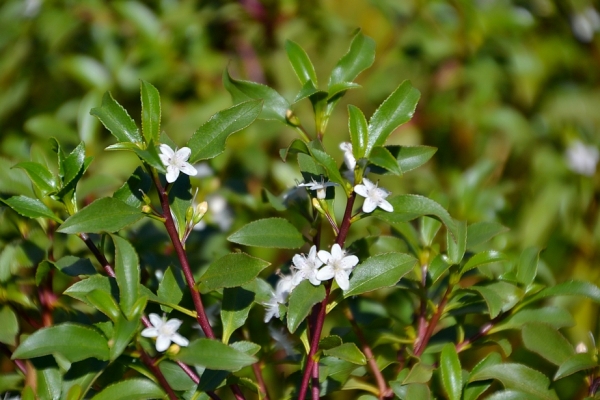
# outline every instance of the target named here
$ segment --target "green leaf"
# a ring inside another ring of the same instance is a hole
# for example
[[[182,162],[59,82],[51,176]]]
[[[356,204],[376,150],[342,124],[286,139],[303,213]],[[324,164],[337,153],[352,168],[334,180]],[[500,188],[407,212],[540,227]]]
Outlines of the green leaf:
[[[348,106],[349,119],[348,123],[354,157],[358,160],[364,157],[368,138],[368,125],[365,116],[359,108],[352,105]]]
[[[337,164],[333,158],[328,154],[314,147],[310,149],[312,155],[316,161],[326,169],[329,180],[339,184],[344,187],[345,182],[340,173]]]
[[[115,248],[115,256],[114,260],[116,279],[120,295],[120,306],[126,316],[129,316],[135,303],[138,299],[139,295],[140,275],[139,258],[133,246],[126,240],[117,235],[111,235]]]
[[[525,325],[522,330],[522,337],[524,346],[529,350],[538,354],[550,362],[556,365],[560,365],[576,353],[573,348],[562,334],[552,327],[544,323],[534,322]]]
[[[558,329],[575,326],[575,322],[570,312],[560,307],[549,306],[545,307],[532,309],[522,309],[511,315],[493,327],[490,331],[490,333],[498,332],[502,330],[513,329],[519,329],[527,323],[534,322],[541,322]]]
[[[96,200],[70,217],[56,231],[67,234],[110,232],[109,233],[115,232],[141,219],[144,215],[141,211],[115,198],[106,197]]]
[[[471,257],[464,265],[461,270],[462,274],[479,266],[490,263],[507,260],[507,256],[500,252],[493,250],[488,250],[476,254]],[[468,243],[468,236],[467,241]]]
[[[160,283],[157,292],[158,298],[166,303],[179,304],[179,303],[183,297],[183,291],[179,283],[181,280],[181,276],[179,270],[168,267],[164,274],[163,278]],[[172,309],[169,307],[161,305],[161,309],[165,312],[169,313]]]
[[[303,86],[308,81],[312,81],[316,86],[317,82],[317,76],[313,66],[307,54],[304,49],[294,42],[286,39],[285,48],[289,60],[295,73]]]
[[[180,353],[175,356],[174,358],[187,364],[191,364],[204,367],[213,370],[236,371],[244,367],[257,362],[256,358],[233,348],[216,340],[206,339],[202,338],[191,342],[189,346],[181,349]]]
[[[17,317],[15,313],[10,306],[4,305],[0,310],[0,325],[3,329],[0,329],[0,342],[13,346],[17,345],[16,344],[16,336],[19,331],[19,327]]]
[[[411,85],[409,81],[403,81],[396,89],[379,107],[375,112],[369,121],[368,129],[369,135],[365,154],[368,158],[372,149],[377,146],[383,146],[387,138],[396,128],[410,120],[413,115],[418,101],[420,97],[420,92]]]
[[[486,397],[486,400],[539,400],[539,397],[532,398],[532,394],[521,391],[513,390],[506,390],[502,391],[494,393],[488,397]]]
[[[308,316],[314,304],[321,302],[325,297],[325,290],[323,285],[313,286],[308,280],[304,280],[291,292],[289,299],[287,317],[287,326],[290,333],[294,333],[300,324]]]
[[[331,85],[328,90],[327,95],[327,101],[331,104],[335,102],[348,90],[361,88],[361,86],[355,83],[351,82],[338,82],[338,83]]]
[[[456,228],[457,236],[452,237],[452,233],[448,230],[447,237],[447,254],[449,259],[453,264],[458,265],[462,260],[466,250],[467,234],[467,225],[466,221],[456,221]]]
[[[586,297],[597,303],[600,303],[600,288],[590,282],[584,281],[577,281],[573,280],[571,281],[563,282],[551,287],[545,288],[530,298],[526,300],[527,304],[534,302],[547,297],[560,296],[579,296]]]
[[[328,349],[323,350],[323,354],[330,356],[336,357],[354,364],[362,365],[366,365],[366,357],[358,348],[355,343],[345,343],[338,346]]]
[[[120,142],[142,143],[142,138],[134,121],[123,107],[118,102],[114,100],[109,91],[103,97],[101,107],[91,109],[90,114],[97,117],[101,122],[113,135]]]
[[[530,285],[533,281],[537,273],[537,268],[539,257],[540,249],[533,246],[524,250],[521,254],[517,270],[517,280],[521,283],[526,287]]]
[[[388,199],[394,209],[392,213],[376,209],[372,215],[391,224],[409,221],[424,215],[430,216],[434,217],[444,223],[455,239],[459,237],[456,223],[445,209],[438,203],[426,197],[417,195],[401,195]]]
[[[265,85],[253,82],[233,79],[229,74],[226,68],[223,73],[223,83],[225,87],[231,95],[234,103],[236,104],[250,100],[264,100],[262,111],[259,116],[259,119],[272,120],[277,120],[283,123],[288,124],[286,114],[290,108],[289,102],[273,89]]]
[[[434,368],[433,366],[425,364],[421,362],[417,362],[412,368],[402,383],[404,384],[417,383],[425,383],[429,382],[432,376]]]
[[[172,215],[174,218],[177,229],[180,239],[182,239],[187,226],[186,219],[186,214],[188,209],[192,204],[193,198],[191,192],[191,184],[189,176],[182,173],[177,180],[173,183],[169,192],[169,202]]]
[[[20,162],[12,168],[19,168],[25,171],[33,183],[40,191],[44,195],[56,193],[58,189],[58,184],[55,176],[51,173],[49,169],[43,165],[35,162]]]
[[[223,327],[223,332],[222,337],[223,343],[227,344],[228,343],[232,333],[237,329],[244,325],[255,299],[255,293],[242,287],[236,287],[232,288],[227,288],[223,289],[223,301],[221,311],[221,319]]]
[[[160,97],[158,90],[153,85],[148,82],[142,80],[140,81],[141,87],[142,121],[142,129],[144,137],[147,143],[153,142],[157,144],[160,140],[161,106]]]
[[[121,316],[121,312],[118,305],[115,300],[110,294],[102,290],[96,289],[89,292],[86,296],[88,303],[94,306],[98,310],[107,316],[113,321],[115,321]]]
[[[140,325],[140,319],[142,315],[145,304],[145,299],[141,299],[142,304],[138,304],[137,312],[130,316],[129,319],[121,314],[118,317],[115,321],[110,350],[110,360],[113,361],[117,359],[123,352],[131,342],[138,330]]]
[[[109,357],[109,350],[107,340],[96,330],[88,326],[72,323],[64,323],[62,324],[40,329],[25,339],[13,353],[12,359],[25,359],[58,353],[65,357],[70,362],[76,362],[87,358],[94,357],[100,360],[107,360]]]
[[[158,399],[164,398],[165,394],[163,390],[159,385],[148,379],[140,378],[133,378],[118,382],[107,387],[93,397],[92,400],[135,400]]]
[[[309,151],[306,143],[299,139],[294,139],[288,147],[284,149],[280,149],[280,157],[285,163],[289,154],[296,154],[300,153],[309,154]]]
[[[424,384],[420,383],[415,383],[404,385],[398,381],[391,381],[390,386],[395,394],[402,400],[409,400],[413,399],[426,400],[431,400],[431,394],[428,386]]]
[[[350,45],[348,52],[338,61],[331,74],[329,81],[329,87],[341,82],[351,82],[363,71],[368,68],[373,64],[375,57],[375,44],[374,40],[362,34],[359,29],[355,35]]]
[[[400,177],[403,173],[396,159],[389,150],[382,146],[377,146],[372,149],[369,157],[369,161],[373,164],[386,170]]]
[[[212,263],[200,278],[203,288],[208,291],[226,287],[233,287],[240,286],[251,281],[265,268],[271,264],[265,261],[248,255],[244,253],[234,253],[226,255]]]
[[[411,271],[417,260],[409,255],[401,253],[384,253],[369,258],[354,268],[348,290],[344,293],[344,297],[353,296],[386,287],[394,286],[404,275]]]
[[[247,127],[258,117],[261,112],[263,105],[262,100],[253,100],[243,102],[214,114],[208,121],[198,128],[187,143],[187,147],[191,149],[190,163],[194,163],[198,161],[213,158],[222,153],[225,149],[226,140],[230,135]]]
[[[299,248],[305,243],[301,233],[289,222],[282,218],[266,218],[249,223],[228,237],[228,241],[239,244],[250,246],[279,248],[294,249]]]
[[[548,378],[540,372],[521,364],[511,363],[503,363],[483,368],[470,376],[469,382],[493,379],[500,381],[506,389],[521,391],[537,398],[547,400],[559,400],[553,390],[548,389],[550,382]]]
[[[327,92],[321,91],[318,88],[317,89],[314,82],[309,80],[305,82],[293,101],[293,105],[294,104],[308,97],[310,98],[313,103],[319,99],[326,98],[328,94]]]
[[[192,379],[184,372],[180,366],[175,363],[171,362],[167,360],[162,360],[158,366],[161,371],[167,380],[172,389],[185,391],[195,389],[196,385]]]
[[[30,218],[49,218],[59,223],[62,222],[46,205],[39,200],[20,195],[18,196],[13,196],[7,199],[0,199],[0,201],[5,203],[15,211],[21,215]]]
[[[481,244],[486,242],[495,236],[501,233],[508,231],[508,229],[500,224],[495,222],[479,222],[468,226],[467,231],[467,248],[471,249]]]
[[[260,352],[261,346],[255,343],[247,341],[239,341],[232,343],[230,346],[235,349],[243,352],[252,356],[256,354],[257,354],[259,350]]]
[[[63,164],[63,172],[64,174],[62,178],[63,184],[63,189],[72,183],[76,185],[78,179],[80,176],[80,171],[84,165],[85,157],[85,147],[84,142],[80,142],[80,144],[64,159]]]
[[[501,311],[504,312],[509,310],[517,304],[523,298],[523,291],[518,287],[505,281],[498,281],[482,286],[473,286],[468,289],[476,291],[483,297],[488,307],[490,318],[495,318]]]
[[[132,147],[133,152],[142,160],[154,168],[158,171],[162,173],[166,173],[166,168],[159,156],[157,148],[154,141],[150,141],[145,149],[140,148],[136,146]]]
[[[441,354],[440,365],[442,381],[444,389],[450,400],[460,400],[462,392],[462,373],[460,361],[454,343],[447,343],[443,348]]]
[[[97,289],[113,295],[113,297],[118,296],[118,288],[114,279],[110,279],[107,277],[100,275],[95,275],[85,279],[84,279],[72,285],[62,293],[86,303],[87,303],[87,294],[92,291]]]
[[[428,273],[430,276],[432,283],[436,283],[451,266],[449,262],[447,262],[447,257],[442,254],[437,254],[431,262],[428,269]]]
[[[57,363],[52,356],[45,356],[32,359],[31,361],[36,372],[37,378],[37,394],[40,399],[56,399],[60,398],[62,386],[62,377]]]
[[[80,258],[73,256],[65,256],[60,259],[52,264],[62,272],[70,276],[93,275],[97,273],[97,272],[89,258]]]
[[[463,391],[463,400],[475,400],[479,399],[482,394],[492,385],[484,381],[481,382],[474,382],[466,386]]]
[[[148,193],[151,187],[151,180],[147,173],[144,171],[143,167],[138,167],[124,184],[111,196],[118,199],[132,207],[139,208],[144,203],[143,198],[143,193]]]
[[[573,355],[561,363],[553,379],[556,381],[580,371],[596,368],[598,364],[597,360],[595,360],[593,356],[588,353],[579,353]]]
[[[427,146],[405,146],[391,145],[385,147],[396,159],[399,166],[403,173],[411,171],[425,164],[436,152],[438,148]]]

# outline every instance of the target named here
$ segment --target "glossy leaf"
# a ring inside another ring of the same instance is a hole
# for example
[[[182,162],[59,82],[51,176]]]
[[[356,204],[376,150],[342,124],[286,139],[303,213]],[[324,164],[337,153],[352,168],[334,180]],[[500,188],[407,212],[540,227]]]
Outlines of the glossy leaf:
[[[396,159],[389,150],[382,146],[375,146],[371,151],[369,157],[369,161],[373,164],[386,170],[396,175],[401,176],[403,173]]]
[[[529,350],[538,354],[550,362],[556,365],[560,365],[575,354],[573,347],[562,334],[552,327],[546,324],[537,322],[533,322],[525,325],[522,330],[522,337],[524,346]]]
[[[426,383],[430,381],[433,373],[434,367],[426,364],[422,362],[417,362],[411,369],[407,376],[405,378],[402,383],[404,384],[415,383]]]
[[[492,333],[508,329],[519,329],[527,323],[534,322],[542,322],[556,329],[575,326],[575,322],[570,312],[563,308],[551,306],[533,309],[522,309],[502,321],[493,327],[489,332]]]
[[[368,68],[373,64],[375,56],[375,42],[370,38],[358,31],[355,35],[350,45],[348,52],[338,61],[331,74],[329,81],[329,87],[341,82],[351,82],[364,70]]]
[[[553,390],[548,389],[550,382],[548,378],[540,372],[521,364],[511,363],[504,363],[490,366],[482,369],[471,375],[469,380],[470,382],[483,380],[494,379],[500,381],[506,389],[521,391],[537,398],[547,400],[559,400]]]
[[[310,98],[314,102],[317,98],[326,98],[328,94],[327,92],[321,91],[317,88],[313,82],[309,80],[305,82],[293,101],[294,104],[306,98]]]
[[[118,288],[115,280],[101,275],[95,275],[75,283],[62,293],[64,294],[87,303],[86,294],[96,289],[104,291],[114,296],[118,296]]]
[[[399,166],[403,173],[411,171],[423,165],[437,152],[437,148],[428,146],[405,146],[391,145],[385,147],[396,159]]]
[[[165,377],[172,389],[177,390],[190,390],[195,389],[197,385],[194,382],[182,369],[180,366],[175,363],[171,362],[167,360],[162,360],[158,366],[161,371]]]
[[[2,329],[0,329],[0,342],[13,346],[16,345],[16,337],[19,331],[19,327],[17,317],[15,313],[10,306],[4,305],[0,310],[0,326],[2,326]]]
[[[226,255],[210,264],[207,270],[200,278],[203,289],[209,291],[221,288],[237,287],[249,282],[253,279],[265,268],[271,264],[265,261],[248,255],[244,253],[233,253]]]
[[[140,378],[132,378],[118,382],[107,387],[101,391],[92,398],[94,400],[143,400],[155,398],[162,398],[166,395],[163,390],[159,385],[148,379]]]
[[[90,114],[97,117],[102,123],[113,135],[120,142],[129,142],[138,143],[142,142],[142,138],[138,129],[134,121],[127,112],[112,96],[108,91],[103,97],[101,107],[91,109]]]
[[[325,297],[325,290],[323,285],[314,286],[307,280],[303,280],[292,292],[289,298],[287,317],[287,324],[288,330],[292,333],[294,333],[300,324],[308,316],[314,304],[321,302]]]
[[[348,127],[350,134],[353,151],[353,155],[357,160],[364,157],[368,138],[368,127],[366,118],[360,109],[352,105],[348,105],[349,120]]]
[[[474,382],[466,385],[463,391],[463,400],[476,400],[492,385],[484,381],[480,382]]]
[[[141,87],[142,121],[142,130],[146,143],[155,142],[153,143],[158,143],[160,139],[161,109],[160,95],[157,89],[147,81],[142,80],[140,81]]]
[[[547,297],[560,296],[579,296],[586,297],[597,303],[600,303],[600,288],[590,282],[584,281],[578,281],[572,280],[555,285],[544,289],[533,296],[529,299],[527,299],[527,303],[531,303]]]
[[[418,101],[420,97],[420,92],[411,85],[409,81],[404,81],[393,92],[379,107],[375,112],[369,121],[368,130],[368,139],[365,153],[368,158],[373,148],[377,146],[383,146],[389,135],[397,128],[411,119],[413,115]]]
[[[505,390],[503,391],[499,391],[492,394],[485,399],[488,400],[539,400],[539,397],[532,397],[532,394],[526,392],[515,390]]]
[[[469,289],[479,292],[485,301],[488,307],[490,318],[494,318],[502,311],[508,311],[518,303],[523,298],[523,291],[518,287],[505,281],[498,281],[482,286],[473,286]]]
[[[86,296],[88,303],[94,306],[98,310],[107,316],[113,321],[115,321],[121,316],[121,312],[118,305],[115,300],[110,294],[102,290],[96,289],[89,292]]]
[[[305,243],[302,235],[293,225],[283,218],[266,218],[249,223],[227,238],[231,242],[249,246],[279,248],[294,249],[299,248]]]
[[[255,343],[247,341],[239,341],[232,343],[230,346],[235,349],[243,352],[252,356],[256,354],[261,350],[261,346]]]
[[[138,209],[130,206],[122,201],[115,198],[106,197],[97,200],[70,217],[61,225],[57,231],[66,234],[91,233],[108,232],[110,233],[115,232],[141,219],[145,215]]]
[[[232,333],[237,329],[244,325],[255,299],[255,295],[253,292],[241,287],[236,287],[232,288],[223,288],[223,301],[220,314],[223,327],[222,339],[224,343],[228,343]]]
[[[80,258],[73,256],[65,256],[60,259],[52,264],[62,272],[70,276],[93,275],[97,273],[96,270],[91,262],[89,258]]]
[[[138,305],[137,314],[135,311],[128,320],[124,315],[120,314],[115,321],[113,333],[111,340],[110,353],[110,360],[113,361],[119,357],[131,342],[133,338],[137,333],[141,324],[140,319],[142,315],[145,304],[145,299],[141,299],[141,303]]]
[[[33,162],[22,162],[15,165],[13,168],[19,168],[25,171],[33,183],[40,191],[44,195],[55,193],[58,189],[58,184],[56,178],[47,167],[39,163]]]
[[[210,119],[197,129],[188,142],[186,146],[191,149],[190,163],[213,158],[222,153],[225,149],[227,139],[230,135],[243,129],[250,125],[260,114],[264,103],[260,100],[252,100],[243,102],[214,114]]]
[[[223,73],[223,83],[225,87],[231,95],[234,103],[238,104],[250,100],[263,100],[263,105],[262,110],[258,118],[269,120],[277,120],[287,124],[287,113],[290,108],[289,102],[273,89],[268,86],[254,82],[233,79],[226,68]]]
[[[367,361],[365,356],[354,343],[345,343],[338,346],[328,349],[323,349],[323,354],[330,356],[336,357],[349,362],[360,365],[365,365]]]
[[[461,365],[454,343],[447,343],[442,349],[440,361],[440,366],[442,381],[444,389],[450,400],[460,400],[462,392],[462,374]]]
[[[453,264],[458,265],[462,260],[466,250],[467,236],[467,225],[465,221],[456,221],[456,231],[457,235],[453,237],[452,233],[448,230],[447,239],[447,252],[448,258]]]
[[[437,282],[450,267],[451,266],[448,261],[446,256],[442,254],[437,254],[431,262],[428,269],[428,273],[433,283]]]
[[[486,242],[499,234],[508,231],[508,229],[500,224],[495,222],[479,222],[469,225],[467,229],[467,248],[471,249],[481,244]]]
[[[167,303],[178,304],[183,297],[183,291],[175,275],[177,275],[181,281],[181,275],[179,271],[170,267],[168,267],[164,274],[157,290],[158,299]],[[169,313],[172,309],[169,307],[161,305],[161,309],[165,312]]]
[[[14,352],[12,356],[13,359],[25,359],[43,356],[55,353],[59,353],[71,362],[83,360],[87,358],[94,357],[101,360],[107,360],[109,357],[109,350],[107,340],[96,330],[88,326],[72,323],[63,323],[63,324],[41,329],[35,332],[24,340]]]
[[[316,161],[326,169],[329,180],[339,184],[343,187],[345,182],[340,173],[336,162],[330,155],[325,152],[313,147],[310,149],[311,153]]]
[[[361,88],[361,86],[355,83],[351,82],[338,82],[338,83],[331,85],[328,90],[327,95],[327,101],[331,104],[335,102],[348,90]]]
[[[17,196],[13,196],[7,199],[0,199],[1,201],[5,203],[14,210],[21,215],[30,218],[48,218],[60,223],[61,221],[46,205],[39,200],[21,195]]]
[[[537,273],[537,268],[539,257],[540,249],[533,247],[529,247],[522,252],[520,257],[519,262],[517,269],[517,278],[519,282],[526,286],[530,285],[533,281]]]
[[[62,164],[63,166],[63,175],[62,179],[63,183],[63,188],[69,185],[76,180],[81,170],[84,165],[85,157],[85,146],[83,142],[80,143],[64,160]]]
[[[166,168],[159,156],[156,144],[153,140],[147,143],[147,147],[143,149],[137,146],[133,146],[131,149],[140,159],[154,168],[158,171],[162,173],[166,173]],[[108,150],[113,146],[109,146]]]
[[[36,357],[30,361],[35,369],[37,377],[37,394],[39,399],[56,399],[60,398],[62,386],[62,378],[60,369],[55,360],[52,356]]]
[[[464,265],[461,270],[461,273],[465,273],[468,271],[478,267],[478,266],[483,265],[490,263],[507,260],[507,256],[500,252],[493,250],[488,250],[476,254],[471,257]],[[467,241],[468,243],[468,236]]]
[[[191,364],[204,367],[213,370],[217,370],[236,371],[257,361],[255,357],[249,355],[244,352],[237,350],[218,341],[209,339],[199,339],[190,343],[188,347],[184,347],[174,358],[187,364]]]
[[[349,289],[344,293],[344,297],[353,296],[386,287],[394,286],[404,275],[411,271],[417,260],[408,254],[398,253],[383,253],[369,258],[355,267],[351,276]]]
[[[135,250],[131,244],[126,240],[117,235],[111,235],[115,248],[115,253],[114,264],[117,284],[119,288],[120,298],[120,306],[125,315],[129,316],[132,310],[133,306],[139,298],[140,272],[139,259]]]
[[[287,40],[285,44],[285,49],[289,60],[295,73],[303,86],[308,81],[312,81],[316,86],[317,82],[317,76],[313,66],[307,54],[302,47],[293,41]]]
[[[143,198],[143,194],[149,192],[151,185],[151,180],[147,173],[144,171],[143,167],[138,167],[129,178],[112,196],[122,201],[132,207],[139,208],[144,203]]]
[[[588,353],[577,353],[565,360],[560,365],[554,377],[554,380],[558,380],[571,375],[577,372],[596,368],[598,364],[597,360],[595,360],[593,356]]]

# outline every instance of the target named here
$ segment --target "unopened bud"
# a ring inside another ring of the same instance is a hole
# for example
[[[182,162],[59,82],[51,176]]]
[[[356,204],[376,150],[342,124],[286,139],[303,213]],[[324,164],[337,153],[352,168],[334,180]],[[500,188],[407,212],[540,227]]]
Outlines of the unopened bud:
[[[180,346],[174,343],[167,349],[166,353],[170,356],[174,356],[177,355],[180,351]]]
[[[324,215],[325,213],[324,209],[322,208],[321,204],[317,198],[312,198],[312,204],[315,209],[320,213]]]
[[[196,207],[194,215],[193,220],[194,225],[198,224],[202,219],[208,210],[208,204],[206,201],[202,201],[204,202],[199,203]]]
[[[295,127],[300,126],[300,121],[296,115],[294,114],[292,110],[288,109],[286,112],[286,119],[289,124]]]
[[[146,205],[142,206],[142,212],[146,214],[150,214],[154,211],[152,209],[149,205]]]
[[[587,346],[582,342],[580,342],[576,347],[575,349],[576,353],[587,353]]]
[[[189,206],[186,211],[185,217],[185,221],[187,222],[191,222],[193,220],[194,214],[194,208],[193,206]]]

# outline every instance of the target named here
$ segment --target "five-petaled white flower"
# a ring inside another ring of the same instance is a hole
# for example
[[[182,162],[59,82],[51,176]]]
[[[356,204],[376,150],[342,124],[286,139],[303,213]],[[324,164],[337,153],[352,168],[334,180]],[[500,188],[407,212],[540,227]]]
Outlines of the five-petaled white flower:
[[[340,245],[336,243],[331,247],[331,253],[324,250],[318,251],[318,256],[326,265],[317,272],[317,278],[322,281],[334,278],[338,285],[343,290],[347,290],[349,287],[349,276],[353,268],[359,261],[358,257],[352,255],[346,256]]]
[[[378,207],[389,212],[393,212],[393,207],[385,198],[389,196],[390,192],[385,189],[377,187],[377,184],[372,183],[369,179],[363,178],[363,184],[355,185],[354,191],[361,196],[365,197],[362,209],[364,213],[369,213],[373,211]]]
[[[188,339],[177,333],[177,331],[183,322],[178,319],[169,319],[168,322],[164,316],[162,318],[158,315],[150,312],[149,317],[152,327],[145,328],[141,333],[142,336],[151,338],[156,336],[156,349],[158,352],[162,352],[168,349],[172,341],[173,342],[180,346],[187,346],[189,343]]]
[[[175,151],[165,144],[161,144],[159,147],[161,151],[160,158],[167,169],[166,179],[168,183],[174,182],[178,177],[180,172],[193,176],[197,175],[197,170],[189,163],[187,161],[191,154],[191,148],[185,147]]]
[[[319,267],[323,266],[323,262],[317,256],[317,251],[316,246],[313,245],[310,250],[308,256],[301,254],[297,254],[292,258],[293,268],[295,270],[294,281],[297,285],[303,280],[308,279],[312,285],[318,286],[321,282],[316,275]]]
[[[312,178],[312,182],[299,184],[298,186],[301,187],[308,187],[309,190],[316,190],[317,192],[317,198],[320,199],[325,199],[326,195],[326,191],[327,187],[334,186],[338,185],[339,184],[329,181],[324,183],[324,179],[325,178],[321,177],[321,182],[318,182],[313,179]]]
[[[353,148],[351,143],[347,142],[344,142],[340,143],[339,147],[344,153],[344,162],[348,169],[348,170],[353,171],[356,165],[356,160],[353,154]]]

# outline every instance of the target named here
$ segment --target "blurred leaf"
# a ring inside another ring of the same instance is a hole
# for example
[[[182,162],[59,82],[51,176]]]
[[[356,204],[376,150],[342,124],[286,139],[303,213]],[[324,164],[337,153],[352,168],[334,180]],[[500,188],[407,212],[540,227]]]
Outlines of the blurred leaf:
[[[338,83],[343,82],[351,82],[363,71],[368,68],[373,64],[375,56],[375,42],[370,38],[364,35],[358,30],[351,43],[348,51],[338,62],[332,71],[329,81],[329,88]]]
[[[462,392],[462,374],[461,365],[454,343],[447,343],[442,349],[440,361],[440,367],[443,386],[450,400],[460,400]]]
[[[364,157],[368,138],[368,128],[366,118],[360,109],[350,104],[348,107],[349,118],[348,127],[350,134],[354,157],[358,160]]]
[[[129,317],[134,305],[139,297],[140,273],[139,258],[133,246],[126,240],[117,235],[111,235],[115,248],[115,253],[114,264],[117,284],[119,288],[120,298],[120,306],[126,316]]]
[[[210,264],[207,270],[200,278],[203,289],[209,291],[221,288],[227,288],[239,286],[249,282],[253,279],[265,268],[271,264],[263,260],[248,255],[244,253],[232,253],[224,256]]]
[[[252,356],[256,354],[257,352],[261,350],[261,346],[255,343],[247,341],[239,341],[232,343],[230,346],[235,349],[243,352]]]
[[[249,355],[241,351],[237,350],[218,341],[209,339],[198,339],[190,343],[188,347],[184,347],[174,358],[187,364],[202,366],[209,369],[214,370],[236,371],[257,361],[255,357]]]
[[[68,234],[110,232],[114,232],[118,231],[142,218],[144,215],[140,210],[131,206],[116,198],[105,197],[97,200],[70,217],[59,227],[57,231],[63,233]]]
[[[365,365],[367,361],[365,356],[358,348],[354,343],[345,343],[335,347],[328,349],[324,349],[323,354],[330,356],[336,357],[349,362],[360,365]]]
[[[469,381],[471,382],[492,379],[500,381],[506,389],[517,390],[527,393],[537,399],[554,400],[559,400],[553,390],[548,389],[550,382],[548,378],[540,372],[521,364],[511,363],[504,363],[489,366],[471,374]]]
[[[290,153],[293,154],[304,153],[305,155],[310,154],[306,143],[298,139],[294,139],[291,143],[287,148],[280,150],[280,158],[285,162],[287,161],[287,157]]]
[[[541,322],[549,325],[556,329],[575,326],[575,322],[570,312],[560,307],[549,306],[535,309],[521,309],[496,325],[491,329],[490,333],[492,333],[508,329],[519,329],[527,323],[534,322]]]
[[[144,203],[143,199],[143,195],[149,192],[151,185],[151,179],[141,166],[136,168],[136,169],[126,182],[113,194],[113,197],[118,199],[132,207],[139,208]]]
[[[274,195],[268,190],[266,188],[262,188],[261,195],[262,193],[262,199],[263,203],[268,203],[277,211],[285,211],[287,208],[283,200],[278,197]]]
[[[255,294],[247,289],[240,287],[236,287],[232,288],[223,288],[223,301],[220,314],[223,327],[222,341],[226,344],[228,343],[232,333],[237,329],[243,326],[246,321],[249,312],[255,300]]]
[[[124,380],[108,386],[93,397],[92,400],[144,400],[152,398],[162,398],[166,395],[161,387],[149,379],[137,378],[133,378]]]
[[[292,249],[299,248],[305,243],[302,235],[293,225],[283,218],[268,218],[254,221],[246,225],[239,230],[227,238],[231,242],[249,246],[281,248]]]
[[[367,259],[354,268],[350,282],[349,289],[344,293],[344,297],[352,296],[376,290],[385,287],[393,286],[406,274],[411,271],[417,260],[408,254],[398,253],[384,253]]]
[[[514,390],[505,390],[503,391],[495,392],[485,399],[488,400],[533,400],[544,399],[539,397],[532,398],[532,394],[526,392]]]
[[[258,117],[261,112],[263,104],[262,100],[244,101],[243,102],[215,114],[194,133],[186,145],[192,150],[189,163],[194,163],[198,161],[213,158],[222,153],[225,149],[226,140],[230,135],[247,127]]]
[[[25,121],[24,129],[29,133],[40,138],[45,139],[50,135],[51,135],[57,138],[63,143],[73,144],[79,141],[77,134],[67,122],[60,119],[53,115],[45,114],[37,114]]]
[[[530,285],[533,281],[537,273],[537,268],[539,257],[540,249],[533,247],[529,247],[522,252],[520,257],[518,266],[517,271],[517,280],[521,283],[526,287]]]
[[[303,86],[307,81],[311,81],[317,86],[317,76],[313,66],[307,54],[301,46],[294,42],[286,39],[285,47],[286,53],[294,71]]]
[[[142,80],[140,81],[141,89],[142,119],[142,130],[146,143],[152,142],[157,143],[160,141],[161,106],[159,91],[150,83]]]
[[[195,389],[197,385],[194,382],[182,369],[180,366],[175,363],[171,362],[167,360],[162,360],[158,366],[161,371],[165,377],[172,389],[177,390],[190,390]]]
[[[368,139],[365,154],[368,158],[373,148],[377,146],[383,146],[389,135],[398,127],[411,119],[413,115],[421,93],[411,85],[409,81],[403,81],[396,89],[379,107],[375,112],[369,121],[368,130]]]
[[[389,150],[382,146],[377,146],[372,149],[369,157],[369,161],[373,164],[382,168],[396,175],[401,176],[403,173],[395,157],[391,154]]]
[[[525,301],[529,304],[544,298],[554,296],[582,296],[590,299],[597,303],[600,303],[600,289],[592,283],[585,281],[576,281],[572,280],[572,281],[563,282],[551,287],[545,288],[530,298]]]
[[[290,295],[287,316],[287,326],[290,333],[294,333],[298,327],[309,314],[314,305],[322,301],[325,297],[325,289],[323,285],[313,286],[308,280],[304,280],[297,286],[296,286]]]
[[[179,284],[178,280],[175,275],[176,274],[180,276],[179,270],[177,270],[171,267],[168,267],[164,274],[162,279],[157,290],[157,294],[159,299],[167,303],[178,304],[183,297],[183,291]],[[165,312],[169,313],[172,309],[169,307],[161,305],[161,309]]]
[[[120,142],[142,143],[142,138],[134,121],[123,107],[118,102],[114,100],[109,91],[103,97],[102,103],[101,107],[92,109],[90,113],[98,118],[102,123],[113,135]]]
[[[25,339],[13,353],[12,359],[25,359],[58,353],[65,357],[71,362],[83,360],[90,357],[94,357],[100,360],[107,360],[109,357],[109,350],[107,340],[97,331],[88,326],[72,323],[63,323],[63,324],[41,329],[35,332]]]
[[[62,222],[46,205],[39,200],[20,195],[21,196],[14,196],[7,199],[0,199],[0,201],[5,203],[18,213],[29,218],[49,218],[59,223]]]
[[[226,68],[223,73],[223,83],[225,87],[231,95],[234,103],[238,104],[250,100],[263,100],[263,107],[258,119],[273,120],[277,120],[283,123],[287,124],[287,113],[290,108],[289,102],[273,89],[268,86],[254,82],[232,79],[228,71]]]
[[[57,261],[53,263],[55,267],[59,269],[62,272],[70,276],[93,275],[97,273],[97,272],[89,258],[80,258],[73,256],[64,256]]]
[[[404,384],[417,383],[428,383],[431,379],[433,373],[434,367],[430,365],[425,364],[422,362],[417,362],[412,368],[402,383]]]
[[[19,331],[19,326],[16,314],[9,305],[4,305],[0,310],[0,326],[2,326],[2,329],[0,329],[0,342],[12,346],[16,346],[16,336]]]
[[[485,301],[488,307],[490,318],[495,318],[501,311],[504,312],[509,310],[517,304],[523,298],[523,291],[518,287],[505,281],[498,281],[482,286],[473,286],[468,289],[479,292]]]
[[[467,236],[467,225],[466,221],[456,221],[456,231],[457,235],[452,238],[452,232],[448,231],[447,238],[447,254],[449,259],[453,264],[458,265],[462,260],[464,256],[466,250]]]
[[[62,57],[61,65],[62,69],[83,85],[87,87],[105,90],[110,86],[111,82],[110,74],[104,65],[96,59],[86,55],[75,55],[71,56]]]
[[[507,260],[507,256],[497,251],[493,250],[488,250],[476,254],[471,257],[464,265],[461,270],[462,275],[463,274],[481,265],[501,261]],[[467,241],[468,243],[468,236]]]
[[[595,360],[593,356],[588,353],[578,353],[573,355],[561,363],[553,379],[556,381],[580,371],[587,370],[595,369],[599,363]]]
[[[394,393],[402,400],[418,399],[421,400],[431,400],[431,395],[429,387],[427,385],[419,383],[415,383],[404,385],[398,381],[391,381],[390,385]]]
[[[529,350],[538,354],[545,359],[556,365],[560,365],[574,354],[575,352],[572,346],[563,335],[554,328],[544,323],[532,322],[525,325],[522,329],[522,337],[524,346]]]
[[[34,162],[22,162],[15,165],[14,168],[18,168],[22,169],[26,172],[33,183],[40,191],[44,195],[54,194],[58,189],[58,184],[54,175],[44,165]]]
[[[508,231],[508,229],[500,224],[495,222],[487,222],[479,222],[469,225],[467,229],[467,249],[471,249],[481,244],[486,242],[495,236],[501,233]]]

